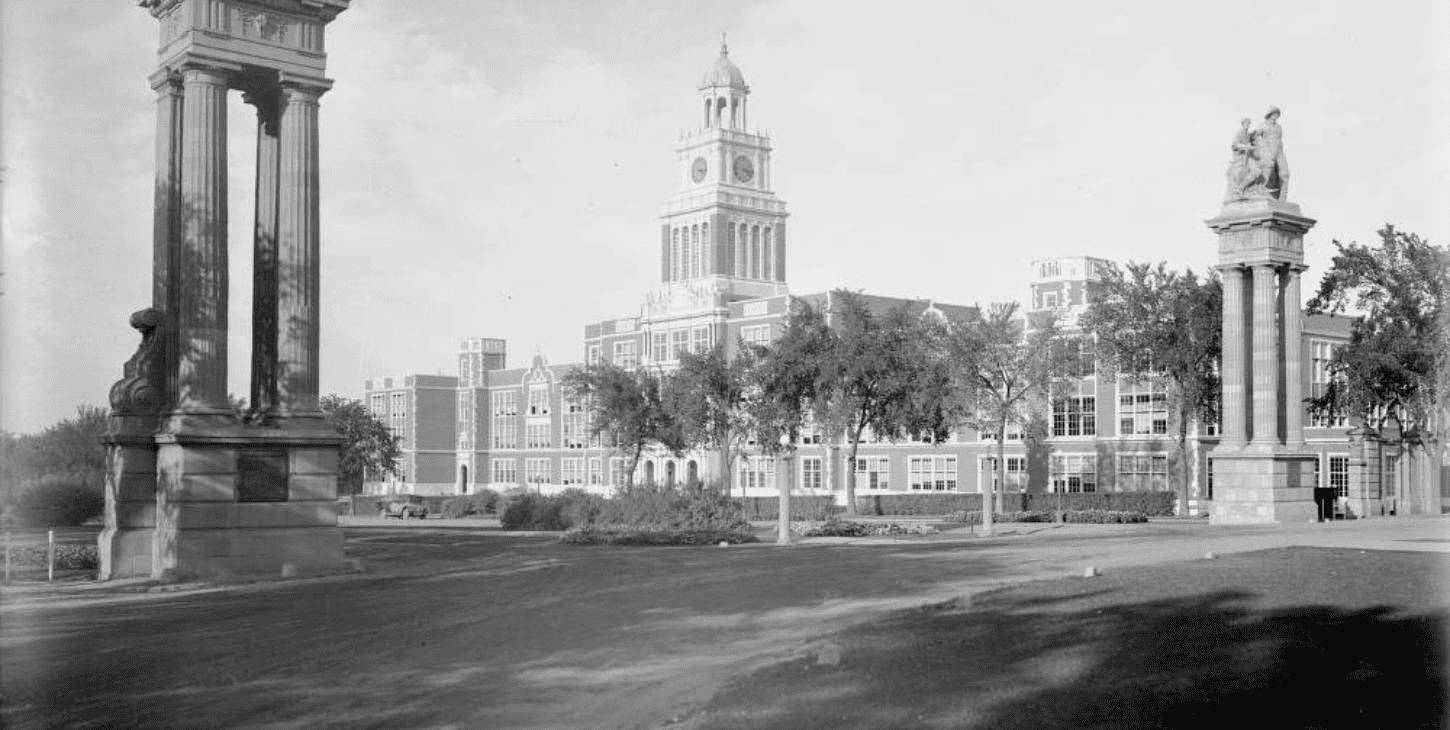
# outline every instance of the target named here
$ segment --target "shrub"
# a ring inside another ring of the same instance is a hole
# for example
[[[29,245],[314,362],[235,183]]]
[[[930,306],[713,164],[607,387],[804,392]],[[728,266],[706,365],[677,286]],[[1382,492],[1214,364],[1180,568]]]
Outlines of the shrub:
[[[474,514],[480,515],[497,513],[499,497],[499,493],[490,489],[482,489],[468,496],[468,498],[473,504]]]
[[[546,496],[525,492],[510,500],[500,517],[501,525],[504,530],[562,531],[571,526],[567,521],[565,514],[566,500],[561,497]]]
[[[791,495],[789,508],[791,520],[826,520],[836,514],[835,498],[831,496],[813,495]],[[732,500],[739,505],[745,519],[752,521],[776,521],[779,517],[779,497],[745,497]]]
[[[441,513],[444,518],[449,519],[456,519],[475,515],[475,505],[472,499],[466,496],[458,496],[447,499],[443,503]]]
[[[1126,524],[1147,522],[1147,516],[1140,512],[1126,511],[1091,510],[1075,510],[1063,512],[1064,522],[1077,523],[1110,524]]]
[[[1023,509],[1051,511],[1121,511],[1138,512],[1148,516],[1170,516],[1175,513],[1176,495],[1170,491],[1148,491],[1144,492],[1112,492],[1052,494],[1023,494]]]
[[[793,527],[792,529],[804,536],[845,537],[862,537],[870,534],[870,527],[862,523],[835,519],[829,519],[824,522],[818,523],[806,523],[797,528]]]
[[[1013,511],[994,515],[994,521],[1006,523],[1018,523],[1051,522],[1055,521],[1055,513],[1036,511]],[[981,510],[954,512],[944,516],[943,521],[952,523],[979,524],[982,519]]]
[[[688,529],[609,525],[589,525],[568,530],[561,536],[560,541],[567,544],[600,545],[716,545],[722,542],[734,544],[758,542],[758,538],[747,529]]]
[[[98,481],[98,475],[76,474],[61,474],[40,476],[25,480],[9,496],[8,503],[4,505],[4,521],[19,526],[46,527],[77,526],[104,513],[105,500],[102,482]]]
[[[98,546],[94,545],[81,545],[65,544],[55,546],[55,569],[60,570],[95,570],[99,568]],[[47,565],[47,546],[43,544],[11,545],[9,554],[11,569],[45,569]]]
[[[637,486],[624,490],[612,499],[605,500],[596,498],[594,504],[597,509],[588,520],[589,524],[630,526],[690,530],[713,529],[735,530],[748,528],[748,524],[738,504],[713,487],[700,484],[689,484],[676,487],[652,486]]]
[[[958,511],[980,511],[982,506],[982,495],[975,493],[944,492],[936,493],[885,495],[873,495],[857,498],[858,513],[868,515],[943,515]]]

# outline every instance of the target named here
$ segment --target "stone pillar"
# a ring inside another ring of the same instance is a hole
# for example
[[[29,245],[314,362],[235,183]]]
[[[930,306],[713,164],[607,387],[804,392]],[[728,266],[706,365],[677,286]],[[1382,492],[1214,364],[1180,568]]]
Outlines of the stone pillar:
[[[181,219],[182,229],[177,343],[179,360],[177,411],[193,413],[226,413],[229,409],[227,395],[227,305],[228,299],[226,101],[228,82],[225,70],[203,66],[187,66],[183,71],[183,110],[181,190]]]
[[[1302,352],[1302,323],[1300,277],[1301,269],[1292,266],[1286,269],[1282,312],[1283,326],[1285,381],[1284,403],[1285,415],[1285,443],[1291,447],[1298,448],[1304,446],[1303,427],[1304,400],[1302,383],[1303,373]]]
[[[153,308],[163,313],[160,328],[160,408],[163,413],[176,405],[178,359],[176,336],[181,305],[180,275],[182,138],[183,121],[183,90],[179,76],[164,68],[151,76],[152,87],[157,93],[156,153],[154,183],[153,252]]]
[[[253,278],[252,348],[250,394],[250,410],[256,417],[269,413],[276,407],[278,346],[277,305],[279,132],[279,91],[270,88],[246,93],[243,99],[257,108],[258,121],[257,128]]]
[[[1280,444],[1278,421],[1279,372],[1280,364],[1277,315],[1278,306],[1277,275],[1274,265],[1260,264],[1252,267],[1253,291],[1252,333],[1253,351],[1252,361],[1253,379],[1253,430],[1251,444],[1257,447],[1271,447]]]
[[[1245,270],[1236,266],[1220,268],[1223,282],[1222,335],[1222,439],[1218,448],[1223,449],[1243,447],[1247,439],[1247,424],[1244,337],[1245,314],[1243,306]]]
[[[277,320],[277,413],[286,416],[312,416],[318,414],[320,305],[320,263],[318,157],[318,99],[328,86],[320,84],[288,84],[282,89],[278,199]]]

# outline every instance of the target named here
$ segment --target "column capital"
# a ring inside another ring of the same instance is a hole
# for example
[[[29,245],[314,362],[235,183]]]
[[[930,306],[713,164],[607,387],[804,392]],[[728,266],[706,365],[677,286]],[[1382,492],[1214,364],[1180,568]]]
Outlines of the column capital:
[[[182,95],[182,80],[180,74],[168,68],[161,68],[148,77],[151,88],[158,93],[158,96],[173,95]]]
[[[294,100],[315,102],[321,95],[330,90],[334,82],[330,79],[315,77],[300,76],[283,72],[280,76],[280,88],[284,99],[290,102]]]
[[[241,71],[241,67],[237,65],[198,59],[189,59],[176,66],[175,71],[181,78],[183,84],[201,84],[218,85],[229,87],[234,76]]]

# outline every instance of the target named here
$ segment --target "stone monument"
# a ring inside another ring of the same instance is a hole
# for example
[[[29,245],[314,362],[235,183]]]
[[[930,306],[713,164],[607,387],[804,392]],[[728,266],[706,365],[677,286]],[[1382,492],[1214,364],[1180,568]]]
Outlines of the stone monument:
[[[1303,422],[1301,275],[1304,270],[1303,237],[1316,222],[1302,215],[1299,206],[1286,200],[1288,167],[1284,154],[1278,107],[1271,107],[1259,128],[1250,132],[1247,119],[1233,137],[1226,195],[1220,214],[1206,223],[1219,237],[1219,261],[1216,267],[1223,281],[1221,442],[1213,451],[1214,497],[1210,519],[1215,524],[1313,521],[1318,513],[1313,498],[1315,455],[1304,447]]]
[[[336,570],[342,566],[342,544],[335,504],[340,437],[319,412],[319,280],[318,99],[333,83],[325,77],[324,28],[350,0],[141,0],[160,25],[159,68],[150,81],[158,94],[152,306],[130,316],[143,341],[111,392],[105,526],[99,538],[101,578],[276,575]],[[227,389],[227,93],[236,88],[257,111],[252,340],[249,408],[242,414],[229,401]]]

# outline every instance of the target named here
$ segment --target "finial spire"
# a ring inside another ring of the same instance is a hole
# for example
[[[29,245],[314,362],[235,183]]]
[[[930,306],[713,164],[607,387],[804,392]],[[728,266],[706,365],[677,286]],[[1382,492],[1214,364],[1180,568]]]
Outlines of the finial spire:
[[[727,36],[726,32],[722,32],[722,37],[721,50],[720,52],[722,57],[728,55],[728,51]]]

